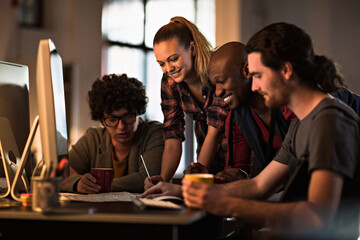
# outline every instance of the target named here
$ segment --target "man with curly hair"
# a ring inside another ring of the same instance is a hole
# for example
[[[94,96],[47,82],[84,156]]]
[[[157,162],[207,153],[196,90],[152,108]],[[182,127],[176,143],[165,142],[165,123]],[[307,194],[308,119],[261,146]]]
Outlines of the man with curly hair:
[[[145,88],[141,82],[134,78],[130,78],[125,74],[120,75],[110,74],[96,80],[88,94],[91,119],[101,122],[102,127],[88,129],[84,136],[73,146],[69,153],[70,175],[66,184],[62,185],[62,191],[85,193],[98,193],[101,187],[91,173],[92,168],[114,168],[114,177],[111,186],[111,191],[143,192],[143,182],[147,176],[146,171],[141,159],[140,155],[142,155],[150,174],[155,175],[160,174],[162,154],[164,146],[164,142],[162,134],[162,124],[155,121],[148,121],[139,116],[145,113],[148,100],[145,94]]]

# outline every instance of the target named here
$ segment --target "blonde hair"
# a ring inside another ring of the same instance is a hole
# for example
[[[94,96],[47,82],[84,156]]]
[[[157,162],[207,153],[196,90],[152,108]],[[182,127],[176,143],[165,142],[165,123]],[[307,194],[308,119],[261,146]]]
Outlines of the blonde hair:
[[[194,68],[201,81],[202,85],[207,86],[208,84],[208,77],[207,73],[208,65],[213,49],[211,45],[197,27],[197,26],[183,17],[178,16],[171,18],[170,22],[159,29],[156,34],[154,38],[153,45],[157,44],[164,41],[177,37],[181,45],[187,50],[190,46],[190,42],[194,40],[196,51],[194,61]]]

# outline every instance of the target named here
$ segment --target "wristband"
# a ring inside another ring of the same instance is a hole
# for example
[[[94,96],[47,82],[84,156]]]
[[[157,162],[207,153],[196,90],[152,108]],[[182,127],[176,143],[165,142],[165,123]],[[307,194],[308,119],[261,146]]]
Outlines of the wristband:
[[[250,178],[247,172],[243,170],[240,168],[237,169],[244,174],[245,174],[246,178],[249,179]]]

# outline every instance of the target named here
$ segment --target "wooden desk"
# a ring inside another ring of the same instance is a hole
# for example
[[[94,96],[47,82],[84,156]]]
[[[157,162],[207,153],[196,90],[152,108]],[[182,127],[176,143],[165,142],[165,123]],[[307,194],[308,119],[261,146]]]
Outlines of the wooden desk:
[[[0,209],[0,239],[19,239],[22,237],[37,237],[44,236],[50,239],[104,239],[104,237],[115,237],[119,239],[212,239],[217,236],[217,219],[203,211],[188,209],[179,210],[151,209],[141,210],[131,203],[127,202],[97,203],[71,202],[62,202],[60,207],[55,209],[55,211],[45,214],[34,212],[30,208],[20,207],[13,207]]]

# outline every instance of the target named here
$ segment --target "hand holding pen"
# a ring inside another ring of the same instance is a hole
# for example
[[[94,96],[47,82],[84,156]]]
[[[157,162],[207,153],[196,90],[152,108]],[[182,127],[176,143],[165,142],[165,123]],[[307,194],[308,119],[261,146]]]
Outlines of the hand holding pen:
[[[152,187],[158,183],[164,180],[162,178],[160,175],[154,175],[156,176],[147,177],[144,182],[144,190],[146,190]]]

